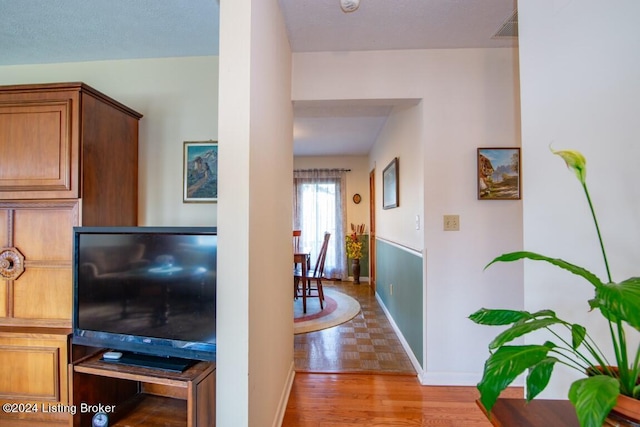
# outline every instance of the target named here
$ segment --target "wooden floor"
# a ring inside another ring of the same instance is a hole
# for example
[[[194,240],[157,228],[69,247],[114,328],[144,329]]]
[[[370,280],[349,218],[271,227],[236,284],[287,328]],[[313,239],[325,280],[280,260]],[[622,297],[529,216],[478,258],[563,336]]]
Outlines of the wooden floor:
[[[474,401],[479,397],[475,387],[449,387],[421,386],[415,376],[397,375],[296,373],[282,427],[289,427],[412,426],[461,427],[492,427]],[[522,397],[522,389],[513,389],[505,392],[504,397]]]
[[[491,426],[475,402],[479,395],[475,387],[444,387],[422,386],[417,379],[417,375],[368,284],[357,286],[349,282],[330,282],[325,285],[354,297],[361,303],[362,311],[356,318],[337,327],[313,333],[297,335],[295,339],[295,361],[296,373],[282,427],[413,426],[462,427],[487,427]],[[505,391],[504,397],[522,397],[523,393],[521,387]]]

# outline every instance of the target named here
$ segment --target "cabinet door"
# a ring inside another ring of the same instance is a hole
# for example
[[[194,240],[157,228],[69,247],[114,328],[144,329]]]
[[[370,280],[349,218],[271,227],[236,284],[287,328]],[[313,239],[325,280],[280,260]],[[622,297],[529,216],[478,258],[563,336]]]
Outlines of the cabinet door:
[[[50,94],[39,94],[37,98],[19,101],[0,96],[0,199],[77,198],[79,193],[78,172],[78,134],[72,130],[78,126],[77,110],[78,94],[73,92],[55,92]]]
[[[24,270],[19,275],[2,273],[3,280],[0,289],[3,293],[0,302],[4,302],[4,306],[0,308],[0,325],[59,327],[71,327],[72,303],[72,227],[78,224],[78,201],[65,201],[0,203],[0,250],[18,254],[23,257]]]
[[[31,333],[24,331],[14,333],[2,331],[0,335],[0,400],[4,410],[0,412],[0,425],[40,425],[44,420],[48,420],[50,425],[59,422],[69,426],[72,414],[68,413],[69,406],[67,362],[68,358],[69,336],[62,334],[53,334]]]

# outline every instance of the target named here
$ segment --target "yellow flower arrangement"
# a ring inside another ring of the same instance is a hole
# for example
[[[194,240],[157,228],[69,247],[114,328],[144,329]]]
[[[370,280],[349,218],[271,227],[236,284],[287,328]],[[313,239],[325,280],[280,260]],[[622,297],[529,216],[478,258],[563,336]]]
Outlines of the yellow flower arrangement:
[[[353,259],[360,259],[362,256],[362,242],[358,240],[358,236],[355,232],[347,236],[347,241],[346,246],[347,254],[348,258]]]
[[[359,235],[363,235],[365,226],[364,224],[358,225],[351,224],[352,233],[346,237],[346,243],[347,257],[351,259],[358,259],[362,258],[362,252],[363,244],[361,240],[360,242]]]

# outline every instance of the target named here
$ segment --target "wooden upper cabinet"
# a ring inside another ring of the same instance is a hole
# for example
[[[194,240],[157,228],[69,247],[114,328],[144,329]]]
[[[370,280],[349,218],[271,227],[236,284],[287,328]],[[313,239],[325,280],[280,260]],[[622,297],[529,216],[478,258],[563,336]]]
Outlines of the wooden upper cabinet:
[[[71,99],[58,101],[42,101],[24,105],[5,103],[0,104],[0,186],[4,192],[63,192],[71,197],[77,197],[77,187],[74,192],[71,187],[71,165],[75,163],[72,159],[71,121],[72,103],[77,103],[77,95],[74,93],[76,100]],[[73,147],[73,155],[77,158],[78,148],[76,143]]]
[[[83,83],[57,83],[34,85],[0,86],[0,200],[83,198],[83,209],[89,209],[96,219],[88,222],[104,225],[105,220],[116,224],[121,222],[120,218],[105,218],[100,207],[107,202],[98,202],[98,198],[106,197],[108,202],[123,205],[128,211],[132,203],[137,203],[137,194],[138,132],[138,122],[142,115]]]

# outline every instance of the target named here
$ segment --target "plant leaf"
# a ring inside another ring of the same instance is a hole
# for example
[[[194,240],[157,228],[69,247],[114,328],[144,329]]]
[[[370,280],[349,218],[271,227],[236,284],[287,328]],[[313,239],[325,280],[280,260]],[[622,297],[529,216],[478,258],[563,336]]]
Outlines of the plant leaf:
[[[529,401],[535,398],[539,393],[545,389],[549,382],[554,366],[558,359],[551,357],[547,357],[532,368],[531,368],[526,380],[527,386],[527,394],[526,399]]]
[[[586,328],[578,324],[572,324],[571,327],[572,342],[572,346],[574,350],[578,348],[582,343],[583,342],[586,335]]]
[[[634,387],[633,392],[633,396],[631,396],[637,399],[640,398],[640,385],[638,385]]]
[[[482,308],[468,317],[477,324],[498,326],[499,325],[507,325],[525,319],[531,318],[531,314],[525,311],[520,311],[497,309],[488,309]]]
[[[609,283],[600,288],[596,291],[595,306],[599,308],[605,317],[613,321],[617,319],[625,321],[637,330],[640,330],[640,277],[635,277],[626,280],[618,284],[614,283]]]
[[[569,392],[569,399],[575,407],[577,416],[581,427],[602,427],[606,417],[615,405],[619,392],[619,382],[615,379],[606,375],[596,375],[575,381],[571,386]]]
[[[551,325],[561,323],[560,319],[554,318],[546,317],[541,319],[535,319],[528,321],[514,324],[513,326],[499,334],[489,345],[489,349],[495,349],[513,340],[514,339],[534,331],[545,328]]]
[[[528,368],[532,367],[539,363],[546,358],[548,352],[554,345],[549,343],[545,345],[502,346],[486,360],[484,368],[483,377],[477,387],[481,395],[480,399],[485,409],[490,412],[498,397],[503,390]]]
[[[602,281],[594,274],[583,268],[572,264],[557,258],[552,258],[532,252],[524,251],[519,251],[501,255],[490,262],[485,268],[485,269],[497,262],[510,262],[522,259],[528,259],[538,261],[544,261],[573,273],[584,278],[591,283],[598,289],[603,285]]]
[[[535,318],[544,317],[557,317],[555,312],[553,310],[547,309],[543,309],[545,310],[540,310],[531,314],[532,317],[537,317]]]

